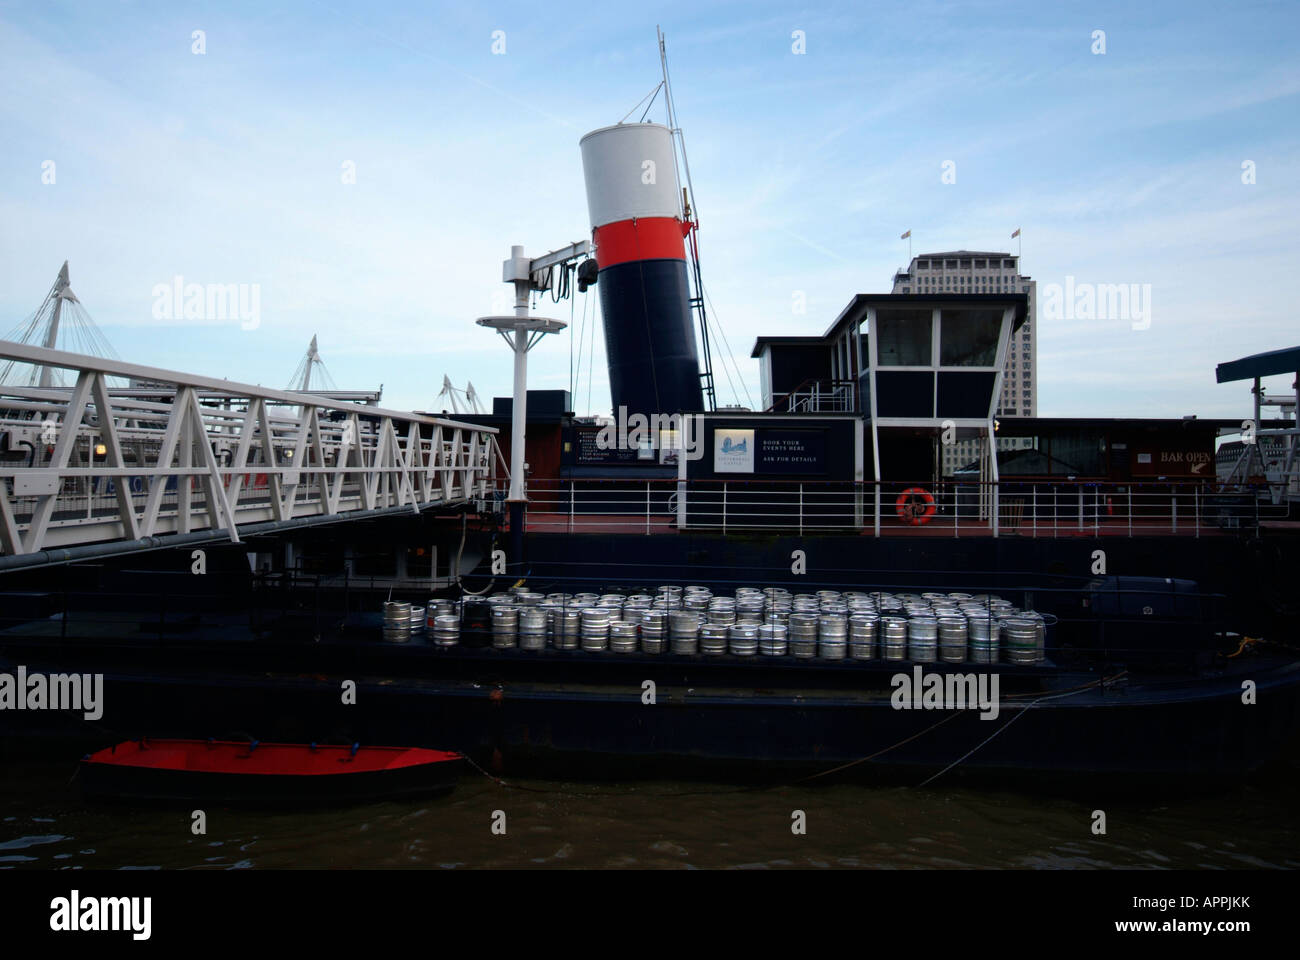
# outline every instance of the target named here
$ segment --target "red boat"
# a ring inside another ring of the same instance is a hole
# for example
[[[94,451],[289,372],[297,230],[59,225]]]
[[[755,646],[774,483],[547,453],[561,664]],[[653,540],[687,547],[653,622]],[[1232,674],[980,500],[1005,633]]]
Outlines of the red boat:
[[[168,800],[285,800],[301,803],[393,799],[451,791],[465,762],[462,754],[428,749],[377,746],[263,743],[256,741],[144,739],[127,741],[85,756],[80,766],[83,792],[100,797]]]

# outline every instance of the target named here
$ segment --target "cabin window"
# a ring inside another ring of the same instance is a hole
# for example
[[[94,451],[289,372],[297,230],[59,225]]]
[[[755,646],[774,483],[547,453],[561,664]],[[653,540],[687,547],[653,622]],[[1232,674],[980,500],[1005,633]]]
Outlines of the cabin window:
[[[930,366],[932,362],[932,310],[879,309],[876,316],[877,356],[879,366]]]
[[[941,314],[940,365],[945,366],[995,366],[1002,319],[1002,310],[945,309]]]

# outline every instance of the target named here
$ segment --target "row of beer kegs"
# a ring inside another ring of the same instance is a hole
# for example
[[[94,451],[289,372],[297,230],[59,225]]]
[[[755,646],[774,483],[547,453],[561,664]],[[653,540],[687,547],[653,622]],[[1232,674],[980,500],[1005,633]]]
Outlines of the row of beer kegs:
[[[483,598],[431,599],[426,606],[389,602],[384,605],[383,639],[403,643],[419,635],[442,647],[460,644],[473,605],[482,605],[494,648],[533,650],[553,649],[598,652],[752,657],[756,656],[928,662],[1037,663],[1045,659],[1047,615],[1019,608],[997,595],[952,592],[900,593],[823,590],[798,594],[781,587],[738,587],[730,595],[699,586],[663,585],[653,592],[539,593],[520,587]]]

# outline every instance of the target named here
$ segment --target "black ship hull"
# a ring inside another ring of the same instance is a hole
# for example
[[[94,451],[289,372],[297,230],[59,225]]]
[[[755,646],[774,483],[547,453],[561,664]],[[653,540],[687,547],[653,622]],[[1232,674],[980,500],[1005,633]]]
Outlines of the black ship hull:
[[[1273,762],[1300,727],[1300,662],[1256,652],[1196,677],[1107,675],[1042,666],[852,662],[818,665],[600,653],[441,649],[422,643],[369,645],[363,648],[323,643],[246,648],[247,671],[231,672],[230,647],[200,645],[182,651],[138,650],[139,666],[82,650],[71,657],[86,670],[104,669],[105,713],[93,723],[71,713],[0,714],[6,735],[54,734],[79,737],[236,735],[264,738],[310,738],[455,749],[501,772],[622,777],[634,772],[690,776],[747,773],[761,779],[824,774],[856,778],[900,775],[917,780],[934,773],[1230,779],[1246,776]],[[930,709],[909,698],[901,708],[893,678],[919,670],[924,674],[998,675],[1001,688],[996,717],[973,701],[964,709]],[[1254,703],[1243,702],[1243,681],[1254,683]],[[217,671],[202,666],[224,656],[227,665]],[[33,655],[26,669],[43,669]]]
[[[220,554],[213,550],[208,573],[66,568],[83,586],[81,610],[73,590],[15,599],[0,644],[0,668],[104,674],[104,716],[91,722],[70,711],[0,711],[0,733],[10,745],[39,734],[77,737],[92,745],[129,737],[225,737],[424,746],[461,751],[480,765],[505,772],[600,776],[901,777],[918,783],[933,775],[1107,776],[1126,783],[1138,777],[1235,780],[1289,755],[1300,727],[1300,658],[1283,647],[1205,647],[1206,625],[1196,619],[1103,623],[1096,644],[1059,626],[1044,664],[923,664],[923,673],[998,674],[1000,699],[996,718],[979,709],[898,709],[892,678],[915,670],[912,662],[799,660],[792,657],[719,657],[491,649],[469,629],[457,647],[382,642],[377,611],[386,593],[320,578],[258,585],[245,573],[222,581]],[[956,589],[999,591],[1028,606],[1078,619],[1081,576],[1095,543],[1087,540],[889,544],[862,537],[530,536],[527,559],[506,577],[480,572],[465,587],[502,589],[524,577],[537,590],[676,582],[782,582],[800,589]],[[1295,548],[1227,540],[1105,543],[1114,562],[1134,572],[1197,576],[1203,589],[1231,594],[1224,618],[1233,629],[1280,641],[1291,620],[1285,608],[1261,602],[1275,592],[1250,558]],[[805,579],[788,573],[791,544],[806,551],[813,564]],[[150,598],[115,594],[117,580],[152,584]]]

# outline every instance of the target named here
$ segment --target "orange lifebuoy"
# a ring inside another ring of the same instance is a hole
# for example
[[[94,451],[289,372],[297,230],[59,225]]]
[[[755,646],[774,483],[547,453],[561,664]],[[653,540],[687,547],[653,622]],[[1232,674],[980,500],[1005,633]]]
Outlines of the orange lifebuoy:
[[[914,525],[921,525],[928,522],[936,513],[935,499],[928,491],[919,487],[912,487],[903,491],[896,500],[896,514],[905,522]]]

